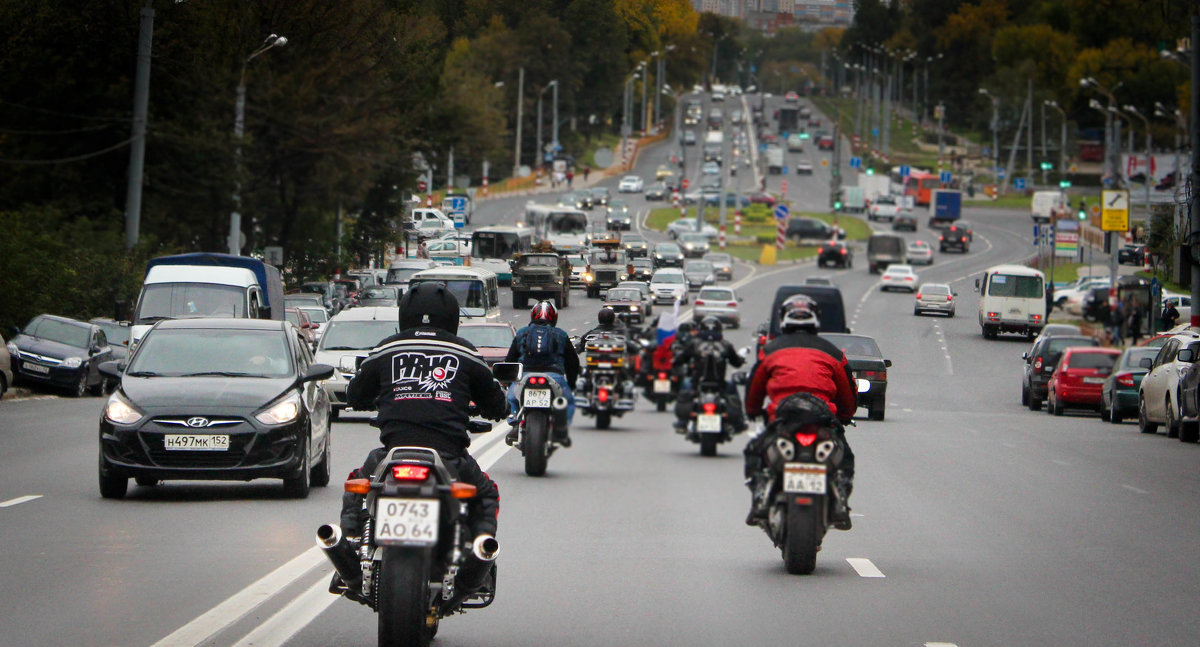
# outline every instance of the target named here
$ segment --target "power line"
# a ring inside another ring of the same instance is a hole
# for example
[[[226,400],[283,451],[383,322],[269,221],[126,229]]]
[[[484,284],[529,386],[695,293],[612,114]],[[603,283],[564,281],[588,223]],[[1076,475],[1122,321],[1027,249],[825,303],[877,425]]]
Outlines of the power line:
[[[72,134],[97,131],[110,128],[119,124],[113,123],[99,124],[101,125],[83,127],[71,129],[53,130],[17,130],[0,128],[0,134],[21,135],[49,135]]]
[[[17,165],[48,165],[69,163],[84,160],[102,155],[118,149],[130,144],[137,138],[131,137],[109,147],[96,151],[71,157],[45,160],[20,160],[0,159],[0,164]]]
[[[127,123],[130,121],[130,117],[102,117],[91,115],[83,115],[58,111],[26,105],[0,99],[0,105],[9,105],[21,109],[56,116],[85,120]]]

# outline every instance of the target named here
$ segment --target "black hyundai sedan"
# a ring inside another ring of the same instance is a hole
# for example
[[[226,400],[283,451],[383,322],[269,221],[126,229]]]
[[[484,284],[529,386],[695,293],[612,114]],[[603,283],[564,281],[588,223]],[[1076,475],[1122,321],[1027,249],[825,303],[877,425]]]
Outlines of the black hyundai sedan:
[[[132,477],[140,486],[152,486],[163,480],[249,480],[257,478],[282,478],[287,495],[304,499],[311,485],[326,486],[330,477],[330,402],[320,382],[332,376],[333,367],[315,363],[290,322],[246,319],[192,319],[160,321],[143,337],[126,367],[109,361],[100,368],[108,375],[121,378],[119,388],[110,396],[99,421],[99,488],[104,498],[122,498]]]
[[[7,345],[13,364],[14,375],[20,381],[62,388],[75,397],[82,397],[90,390],[97,395],[108,389],[110,380],[100,373],[98,365],[113,359],[113,351],[103,330],[98,325],[52,315],[40,315],[33,318]]]

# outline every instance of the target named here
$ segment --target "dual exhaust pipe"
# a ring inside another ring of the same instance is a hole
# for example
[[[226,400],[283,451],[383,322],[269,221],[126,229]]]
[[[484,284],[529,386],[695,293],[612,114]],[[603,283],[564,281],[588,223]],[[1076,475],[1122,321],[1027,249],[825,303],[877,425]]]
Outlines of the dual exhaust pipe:
[[[318,528],[316,538],[318,546],[322,549],[342,580],[351,591],[361,589],[362,572],[358,556],[352,543],[348,540],[339,525],[334,524],[324,524]],[[471,549],[472,555],[481,561],[490,562],[495,560],[499,552],[498,542],[494,536],[482,533],[473,540]]]

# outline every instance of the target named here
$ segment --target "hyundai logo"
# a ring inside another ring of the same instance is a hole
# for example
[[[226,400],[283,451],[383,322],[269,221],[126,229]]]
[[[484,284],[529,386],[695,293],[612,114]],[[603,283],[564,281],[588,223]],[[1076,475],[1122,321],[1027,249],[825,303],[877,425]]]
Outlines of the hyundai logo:
[[[209,426],[210,422],[207,418],[203,417],[191,417],[186,422],[186,426],[194,428],[203,428]]]

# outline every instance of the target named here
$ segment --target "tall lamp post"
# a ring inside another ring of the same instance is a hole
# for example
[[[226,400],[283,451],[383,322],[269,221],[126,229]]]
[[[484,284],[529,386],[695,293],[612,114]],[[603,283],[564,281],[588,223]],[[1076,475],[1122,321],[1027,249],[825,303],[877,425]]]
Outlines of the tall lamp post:
[[[514,157],[513,178],[519,177],[522,132],[523,104],[524,67],[519,67],[517,113],[514,148]]]
[[[997,184],[1000,184],[998,175],[999,171],[999,154],[998,143],[999,113],[1000,99],[985,88],[978,88],[978,94],[988,96],[992,104],[992,109],[991,128],[993,136],[993,144],[992,148],[993,158],[993,174],[996,176]]]
[[[1152,182],[1152,136],[1148,117],[1140,113],[1136,107],[1132,105],[1125,105],[1124,109],[1126,113],[1137,117],[1142,121],[1145,128],[1146,162],[1144,171],[1145,181],[1145,199],[1147,219],[1147,225],[1149,225],[1150,217],[1150,189]]]
[[[925,57],[923,92],[922,111],[922,122],[926,122],[928,118],[929,92],[929,66],[932,61],[941,59],[945,56],[942,52],[934,56]]]
[[[672,44],[668,44],[664,49],[658,59],[658,66],[656,80],[656,90],[655,113],[654,124],[661,124],[661,109],[666,70],[666,54],[674,50],[676,46]]]
[[[537,149],[535,152],[535,167],[542,167],[544,156],[542,134],[543,120],[542,100],[547,89],[557,86],[557,80],[552,80],[539,91],[537,105],[537,122],[536,133]]]
[[[652,58],[656,58],[659,53],[657,50],[650,54],[650,56],[641,63],[642,67],[648,71],[642,81],[642,100],[640,112],[641,120],[641,131],[644,136],[647,132],[647,122],[649,110],[647,99],[647,89],[649,78],[649,63]]]
[[[235,174],[234,209],[230,215],[230,230],[228,243],[229,253],[233,255],[240,255],[241,247],[241,223],[242,157],[242,143],[244,132],[245,86],[246,69],[250,61],[271,48],[286,45],[288,41],[286,37],[271,34],[264,40],[263,44],[244,59],[237,89],[235,108],[236,109],[234,133],[235,139]]]
[[[1060,145],[1060,162],[1059,167],[1060,179],[1064,178],[1066,174],[1066,148],[1067,126],[1067,119],[1065,111],[1057,104],[1056,100],[1046,100],[1043,105],[1051,108],[1058,112],[1061,118]]]
[[[1117,172],[1119,163],[1118,151],[1120,144],[1111,112],[1106,114],[1105,129],[1105,147],[1104,178],[1106,179]],[[1084,88],[1094,88],[1108,99],[1108,107],[1114,110],[1117,103],[1113,94],[1123,83],[1119,83],[1110,90],[1103,86],[1093,77],[1085,77],[1080,80],[1080,86]]]
[[[136,245],[139,237],[144,171],[145,147],[148,113],[149,80],[150,76],[154,18],[155,12],[149,0],[140,12],[140,21],[137,62],[134,90],[134,103],[125,213],[125,248],[127,252]]]

